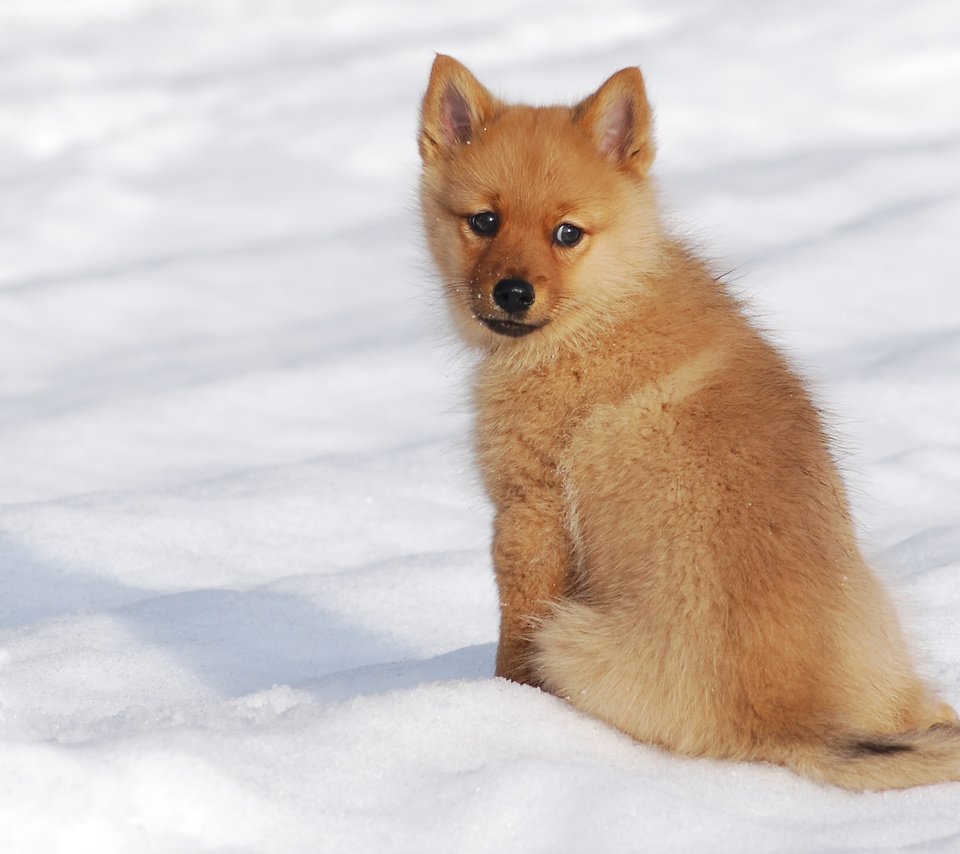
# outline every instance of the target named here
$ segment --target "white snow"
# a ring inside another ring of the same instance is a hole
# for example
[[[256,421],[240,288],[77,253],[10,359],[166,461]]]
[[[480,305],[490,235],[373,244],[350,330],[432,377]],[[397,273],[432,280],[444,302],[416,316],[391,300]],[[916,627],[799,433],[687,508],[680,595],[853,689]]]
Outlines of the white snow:
[[[653,1],[409,3],[278,0],[6,0],[0,8],[0,819],[4,852],[357,852],[849,851],[875,849],[960,851],[960,784],[865,796],[825,788],[773,767],[681,759],[632,742],[544,693],[491,678],[498,617],[487,548],[490,512],[471,470],[465,390],[470,364],[452,340],[417,224],[415,118],[434,50],[460,57],[494,90],[521,101],[574,100],[624,65],[642,65],[658,120],[658,172],[670,218],[724,269],[753,312],[811,379],[835,426],[865,545],[894,591],[928,676],[955,705],[960,701],[960,15],[953,0],[846,2]]]

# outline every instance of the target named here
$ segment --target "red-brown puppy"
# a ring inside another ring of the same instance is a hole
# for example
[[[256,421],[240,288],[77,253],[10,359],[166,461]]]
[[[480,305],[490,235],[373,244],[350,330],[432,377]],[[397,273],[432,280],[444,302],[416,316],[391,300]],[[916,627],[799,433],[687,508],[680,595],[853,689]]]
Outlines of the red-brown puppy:
[[[890,602],[858,551],[843,488],[819,417],[799,379],[754,328],[709,268],[662,230],[649,172],[654,155],[650,110],[639,70],[623,69],[574,107],[535,108],[499,102],[457,60],[438,56],[423,103],[420,139],[423,214],[430,248],[445,284],[452,315],[467,341],[483,353],[476,380],[477,450],[484,481],[496,508],[493,553],[502,614],[497,674],[543,687],[638,739],[688,754],[774,762],[850,789],[902,787],[960,778],[960,734],[953,711],[928,691],[915,673]]]

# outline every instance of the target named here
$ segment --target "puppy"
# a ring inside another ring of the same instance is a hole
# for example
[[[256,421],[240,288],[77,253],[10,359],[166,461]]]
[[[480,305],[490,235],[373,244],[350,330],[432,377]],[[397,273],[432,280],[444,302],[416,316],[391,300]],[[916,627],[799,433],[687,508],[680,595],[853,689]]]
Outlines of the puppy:
[[[422,210],[429,247],[443,281],[452,317],[466,341],[482,354],[475,379],[476,453],[495,510],[493,557],[502,610],[496,674],[547,690],[640,740],[689,755],[772,762],[849,789],[885,789],[960,779],[960,733],[953,710],[929,692],[915,673],[890,601],[858,551],[844,490],[821,421],[802,383],[704,263],[661,228],[650,174],[655,148],[643,78],[635,67],[618,71],[593,94],[571,107],[537,108],[500,102],[453,58],[437,56],[421,108]]]

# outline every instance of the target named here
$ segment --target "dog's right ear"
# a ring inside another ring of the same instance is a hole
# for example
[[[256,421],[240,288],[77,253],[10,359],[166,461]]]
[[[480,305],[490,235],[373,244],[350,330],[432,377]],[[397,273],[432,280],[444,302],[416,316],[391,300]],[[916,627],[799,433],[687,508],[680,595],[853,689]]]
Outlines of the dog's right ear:
[[[492,95],[483,87],[466,67],[451,57],[438,54],[433,64],[429,84],[421,106],[421,122],[419,138],[419,149],[422,160],[427,162],[450,153],[456,146],[469,144],[483,128],[485,122],[493,112],[496,102]]]

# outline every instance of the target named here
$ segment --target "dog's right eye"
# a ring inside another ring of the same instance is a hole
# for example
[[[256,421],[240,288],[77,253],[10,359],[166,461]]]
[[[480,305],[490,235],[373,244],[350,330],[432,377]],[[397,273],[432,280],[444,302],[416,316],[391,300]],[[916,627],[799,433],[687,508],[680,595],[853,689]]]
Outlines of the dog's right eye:
[[[469,217],[468,222],[471,228],[476,234],[487,237],[491,237],[496,234],[499,227],[499,217],[494,213],[489,211],[485,211],[473,215]]]

